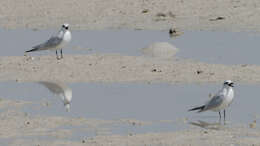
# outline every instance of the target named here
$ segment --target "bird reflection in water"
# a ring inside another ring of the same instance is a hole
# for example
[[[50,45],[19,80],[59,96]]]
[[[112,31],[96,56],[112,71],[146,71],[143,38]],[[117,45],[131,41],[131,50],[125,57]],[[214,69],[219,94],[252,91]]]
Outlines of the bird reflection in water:
[[[66,85],[62,83],[54,82],[41,81],[39,82],[38,83],[44,86],[51,92],[55,95],[61,98],[62,101],[65,107],[67,112],[71,111],[70,110],[70,105],[72,98],[72,92],[71,88],[70,88]]]
[[[224,128],[225,123],[223,126],[221,123],[221,121],[217,122],[213,122],[211,123],[199,120],[197,121],[199,122],[189,122],[189,124],[203,128],[208,129],[217,130],[221,130],[219,129]]]

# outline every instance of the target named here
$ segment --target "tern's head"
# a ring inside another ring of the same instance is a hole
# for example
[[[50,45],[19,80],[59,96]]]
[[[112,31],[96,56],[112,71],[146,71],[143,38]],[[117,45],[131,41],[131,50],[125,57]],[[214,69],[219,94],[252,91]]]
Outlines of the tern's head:
[[[225,82],[224,80],[224,87],[234,87],[234,83],[230,80],[226,80]]]
[[[69,24],[66,23],[62,25],[62,29],[68,30],[69,28]]]

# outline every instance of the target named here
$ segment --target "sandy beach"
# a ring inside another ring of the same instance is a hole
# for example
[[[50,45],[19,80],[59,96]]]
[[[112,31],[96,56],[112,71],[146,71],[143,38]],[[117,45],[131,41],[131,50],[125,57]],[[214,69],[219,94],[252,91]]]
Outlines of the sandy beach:
[[[188,0],[94,0],[43,0],[39,1],[31,0],[22,1],[16,0],[0,0],[0,28],[5,29],[55,29],[65,22],[70,24],[72,30],[91,30],[122,29],[168,30],[172,28],[182,31],[206,30],[211,31],[239,31],[260,32],[260,0],[254,0],[249,1],[243,0],[198,0],[194,1]],[[214,83],[221,84],[223,80],[230,79],[239,84],[260,84],[260,66],[256,65],[240,64],[229,65],[223,64],[213,64],[186,59],[162,59],[139,56],[129,56],[117,54],[105,54],[75,55],[65,54],[63,60],[57,60],[55,56],[38,56],[21,54],[21,56],[0,56],[0,81],[32,82],[43,81],[53,81],[69,83],[88,82],[105,82],[109,83],[120,82],[144,82],[148,84],[159,83],[181,84],[198,83]],[[58,128],[64,126],[82,126],[99,128],[101,124],[116,124],[123,121],[105,120],[94,120],[83,118],[72,118],[56,116],[28,115],[19,109],[25,106],[41,103],[33,103],[21,100],[8,100],[4,96],[0,103],[1,112],[0,117],[0,144],[15,146],[46,146],[71,145],[76,146],[91,145],[95,146],[104,145],[147,145],[151,146],[192,145],[260,145],[260,135],[259,126],[254,126],[250,128],[249,123],[231,127],[220,126],[216,128],[198,127],[191,126],[191,129],[169,132],[141,133],[126,135],[111,134],[107,135],[98,135],[87,139],[71,140],[73,130]],[[29,137],[40,136],[51,137],[55,139],[34,138]]]
[[[182,30],[220,30],[239,31],[243,30],[248,31],[260,31],[259,25],[260,21],[259,10],[260,1],[256,0],[247,1],[245,0],[238,1],[230,0],[199,0],[195,1],[185,0],[130,0],[112,0],[108,1],[102,0],[80,0],[64,1],[60,0],[54,1],[50,0],[36,1],[32,0],[21,2],[18,0],[9,1],[5,0],[0,1],[0,26],[7,28],[32,28],[30,29],[56,28],[65,22],[70,23],[73,29],[117,29],[121,28],[136,29],[147,29],[166,30],[172,27],[178,28]]]
[[[181,83],[221,83],[223,80],[230,79],[240,83],[260,83],[260,67],[256,65],[233,65],[211,64],[189,60],[177,60],[173,59],[169,60],[164,60],[144,57],[142,56],[125,56],[114,54],[107,54],[99,55],[95,55],[65,55],[65,58],[61,60],[57,60],[55,56],[50,56],[32,57],[28,56],[18,57],[1,57],[0,60],[1,63],[0,68],[0,81],[6,81],[11,80],[20,82],[37,81],[41,80],[46,81],[72,82],[145,82],[149,83],[156,82]]]

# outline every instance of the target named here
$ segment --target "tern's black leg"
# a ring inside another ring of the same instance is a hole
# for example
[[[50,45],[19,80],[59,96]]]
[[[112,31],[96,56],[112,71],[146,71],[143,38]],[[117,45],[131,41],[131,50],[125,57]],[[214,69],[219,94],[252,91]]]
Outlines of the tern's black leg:
[[[56,49],[56,58],[59,59],[58,53]]]
[[[221,119],[221,112],[219,110],[219,119]]]
[[[63,53],[61,48],[60,52],[61,54],[61,58],[63,58]]]
[[[224,111],[224,122],[225,120],[225,109]]]

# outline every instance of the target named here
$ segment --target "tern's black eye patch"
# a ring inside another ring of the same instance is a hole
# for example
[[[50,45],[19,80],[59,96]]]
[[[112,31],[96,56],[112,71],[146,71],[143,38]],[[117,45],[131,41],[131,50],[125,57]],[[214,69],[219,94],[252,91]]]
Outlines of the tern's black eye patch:
[[[70,29],[69,28],[69,24],[65,24],[67,23],[63,24],[62,23],[62,28],[66,30]]]
[[[231,82],[230,84],[229,82],[229,86],[233,86],[235,84]]]
[[[231,82],[224,82],[224,85],[227,85],[233,87],[233,84],[235,83]]]

